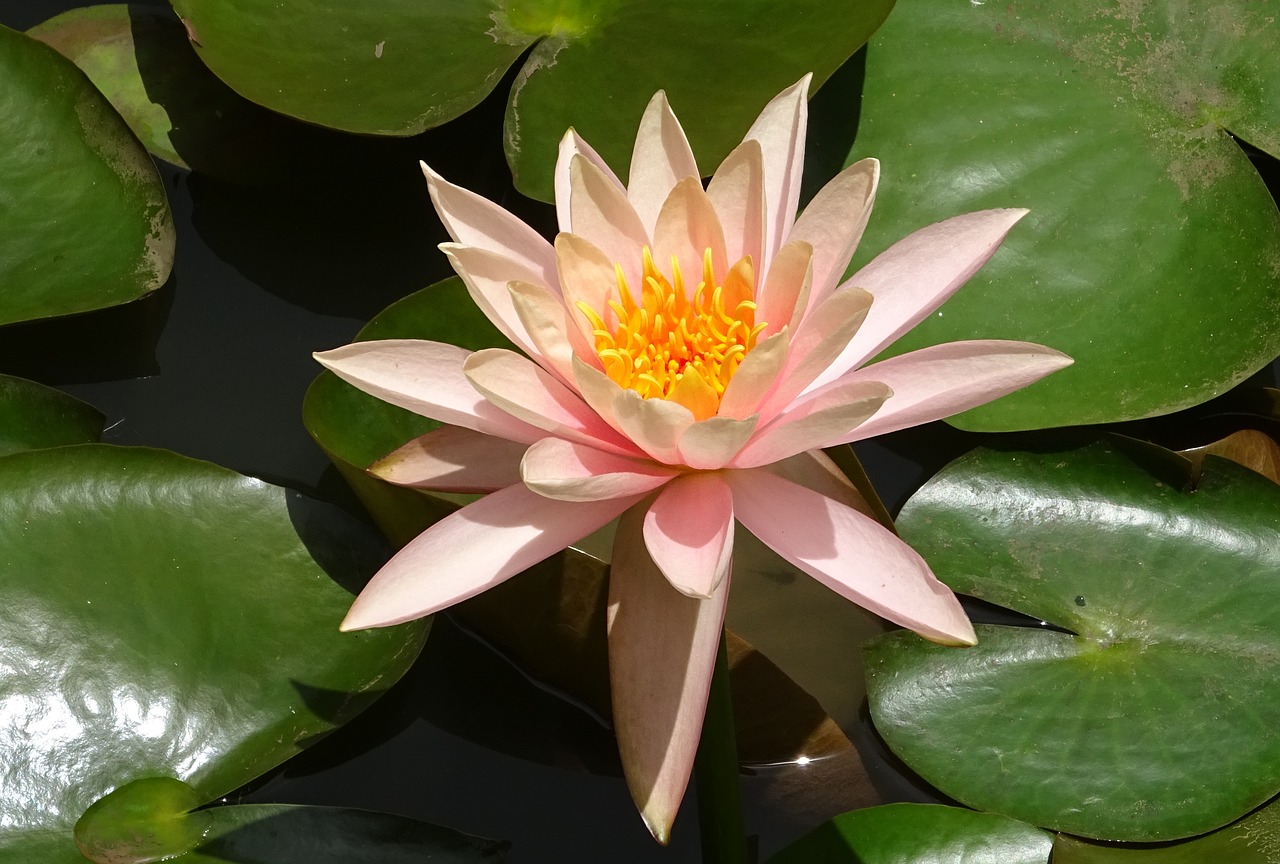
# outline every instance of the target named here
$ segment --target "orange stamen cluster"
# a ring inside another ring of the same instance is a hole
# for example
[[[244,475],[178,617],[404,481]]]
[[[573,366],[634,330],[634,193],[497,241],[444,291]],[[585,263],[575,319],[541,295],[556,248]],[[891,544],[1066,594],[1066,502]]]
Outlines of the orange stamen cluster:
[[[687,291],[677,260],[672,256],[670,281],[654,265],[649,247],[644,247],[641,293],[637,302],[619,265],[615,265],[618,299],[608,300],[608,310],[595,310],[580,301],[577,306],[592,326],[596,349],[607,375],[622,387],[637,391],[644,398],[667,398],[687,406],[699,420],[716,414],[725,388],[767,324],[755,322],[754,277],[750,258],[742,259],[730,269],[720,285],[715,278],[711,249],[704,252],[702,279],[692,291]],[[607,318],[617,322],[611,327]]]

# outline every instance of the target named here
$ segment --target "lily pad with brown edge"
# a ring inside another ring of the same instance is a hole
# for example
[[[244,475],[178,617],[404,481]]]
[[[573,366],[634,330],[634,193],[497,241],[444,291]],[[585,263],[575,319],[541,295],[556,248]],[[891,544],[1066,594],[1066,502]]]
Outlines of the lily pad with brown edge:
[[[1273,684],[1280,647],[1280,579],[1280,487],[1245,467],[1208,455],[1193,488],[1191,462],[1169,451],[1119,438],[1066,447],[974,451],[947,466],[908,501],[897,522],[903,537],[924,556],[940,579],[956,591],[1021,612],[1056,629],[978,625],[979,645],[968,649],[944,649],[902,632],[879,638],[868,646],[869,700],[876,727],[904,762],[944,793],[969,806],[1090,838],[1147,842],[1181,838],[1222,827],[1280,791],[1280,696]]]
[[[829,821],[767,860],[766,864],[958,864],[1047,864],[1054,836],[1039,828],[999,815],[940,805],[897,803],[845,813]]]
[[[97,409],[65,393],[25,379],[0,374],[0,456],[19,451],[98,441],[103,430],[104,417]]]
[[[1241,0],[1121,2],[1045,0],[1011,3],[904,0],[868,46],[866,75],[856,139],[848,161],[879,155],[883,172],[875,211],[853,265],[854,269],[912,230],[958,214],[994,207],[1030,208],[996,254],[953,298],[888,349],[894,354],[954,340],[999,338],[1040,342],[1074,357],[1073,367],[949,421],[966,430],[995,431],[1110,422],[1160,415],[1193,406],[1229,389],[1280,354],[1280,220],[1273,199],[1231,134],[1280,155],[1280,23],[1272,5]]]
[[[125,303],[160,287],[168,278],[174,253],[174,229],[168,205],[155,166],[119,115],[75,66],[51,48],[14,30],[0,26],[0,115],[5,119],[0,125],[0,201],[0,324],[70,314]]]
[[[208,70],[196,55],[179,20],[168,10],[136,4],[103,4],[68,10],[28,30],[26,34],[47,44],[76,64],[108,99],[151,154],[169,163],[234,180],[263,181],[281,167],[285,122],[280,118],[235,93]]]
[[[0,793],[0,863],[25,864],[77,860],[71,827],[90,805],[114,789],[144,777],[173,777],[193,786],[197,804],[209,803],[257,777],[355,715],[399,678],[422,649],[426,621],[367,633],[343,634],[337,629],[355,593],[386,556],[385,546],[368,528],[335,508],[213,465],[158,450],[90,444],[14,453],[0,458],[0,761],[5,767]]]
[[[235,805],[197,809],[198,791],[176,779],[161,777],[140,779],[113,791],[92,805],[75,825],[76,844],[85,858],[97,864],[144,864],[170,860],[180,864],[215,864],[219,862],[269,862],[273,864],[409,864],[428,860],[442,864],[478,864],[503,861],[509,844],[478,838],[397,815],[346,808],[281,804]]]
[[[1113,844],[1060,835],[1054,840],[1052,861],[1056,864],[1273,864],[1280,849],[1280,807],[1273,803],[1220,830],[1188,840],[1157,844]]]
[[[231,5],[217,0],[174,0],[202,60],[237,92],[271,109],[321,125],[367,134],[412,135],[450,120],[478,104],[523,56],[509,99],[505,122],[506,153],[518,188],[526,194],[550,201],[557,142],[572,125],[624,175],[641,112],[654,91],[666,89],[704,170],[709,173],[739,141],[766,101],[811,71],[819,85],[874,32],[892,8],[892,0],[860,0],[844,3],[801,0],[780,6],[767,0],[685,3],[674,0],[613,0],[609,2],[548,2],[544,0],[434,0],[367,0],[356,8],[340,0],[307,3],[246,0]]]

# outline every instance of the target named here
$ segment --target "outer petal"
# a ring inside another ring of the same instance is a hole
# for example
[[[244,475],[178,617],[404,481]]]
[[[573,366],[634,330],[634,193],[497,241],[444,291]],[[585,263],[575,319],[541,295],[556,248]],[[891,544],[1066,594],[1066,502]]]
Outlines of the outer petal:
[[[558,500],[582,502],[645,494],[662,486],[680,473],[677,469],[647,460],[613,455],[591,447],[555,438],[545,438],[528,448],[519,467],[519,475],[527,487],[541,495]]]
[[[369,472],[382,479],[398,485],[452,492],[490,492],[520,482],[520,462],[526,450],[526,445],[455,426],[444,426],[410,441],[369,467]]]
[[[763,159],[760,143],[754,140],[748,140],[741,143],[721,164],[707,187],[707,193],[720,219],[725,235],[727,261],[734,262],[744,257],[750,257],[758,272],[763,263],[765,207],[763,181]]]
[[[810,450],[763,467],[771,473],[832,499],[875,519],[875,514],[871,506],[835,462],[821,450]]]
[[[668,483],[646,513],[643,525],[645,544],[652,559],[673,587],[688,596],[706,600],[727,578],[732,556],[734,523],[732,495],[722,476],[716,473],[693,473]]]
[[[584,238],[601,250],[609,261],[620,265],[632,290],[637,290],[641,268],[641,249],[650,243],[648,232],[623,192],[613,185],[601,171],[580,154],[571,159],[570,168],[571,185],[570,202],[573,233]]]
[[[614,546],[609,587],[608,637],[613,716],[623,767],[629,789],[649,830],[660,843],[668,843],[672,824],[688,784],[700,736],[716,654],[721,638],[729,582],[726,578],[707,601],[689,598],[673,589],[649,556],[641,535],[642,510],[634,508],[621,519]]]
[[[491,322],[520,349],[534,358],[538,352],[513,306],[508,288],[509,282],[518,281],[539,284],[541,275],[517,261],[486,249],[455,244],[441,244],[440,248],[445,254],[456,272],[463,280],[473,301]]]
[[[407,545],[379,571],[360,594],[341,625],[343,631],[396,624],[430,614],[486,590],[605,525],[636,501],[633,497],[584,504],[554,501],[536,494],[520,483],[493,493],[444,518]]]
[[[766,211],[764,259],[759,266],[764,270],[789,233],[797,212],[803,168],[805,139],[807,127],[807,96],[812,75],[806,74],[801,80],[770,101],[744,137],[759,141],[762,149]]]
[[[898,538],[870,518],[834,500],[783,479],[763,469],[728,473],[728,481],[733,493],[735,515],[742,524],[779,555],[842,596],[929,639],[946,644],[969,645],[977,643],[974,631],[955,595],[935,578],[922,558]]]
[[[442,422],[528,444],[545,436],[546,432],[516,418],[487,401],[469,382],[462,370],[470,352],[453,345],[419,340],[384,340],[354,343],[329,351],[315,354],[315,359],[339,377],[361,390],[391,404]]]
[[[487,249],[516,261],[526,268],[538,274],[538,282],[549,285],[556,285],[554,255],[549,242],[532,228],[498,205],[481,196],[449,183],[437,174],[424,163],[420,163],[426,179],[433,204],[444,226],[454,241],[463,245]]]
[[[858,440],[944,418],[988,402],[1026,386],[1053,372],[1072,364],[1073,358],[1044,346],[1024,342],[990,340],[946,343],[895,357],[847,374],[840,381],[862,380],[883,382],[892,389],[893,395],[873,417],[856,429],[848,441]]]
[[[471,354],[464,366],[464,373],[474,388],[493,404],[520,420],[558,436],[622,454],[634,454],[635,449],[604,422],[573,391],[523,356],[504,349],[486,349]]]
[[[822,448],[847,440],[847,436],[876,412],[891,394],[890,389],[879,382],[859,381],[843,386],[844,381],[797,402],[757,434],[730,462],[735,467],[752,467],[769,464],[807,450]]]
[[[711,249],[716,284],[721,284],[730,262],[726,261],[725,243],[722,227],[712,204],[697,177],[680,179],[662,205],[653,234],[653,250],[655,262],[660,270],[667,272],[672,256],[678,261],[682,274],[686,295],[691,296],[704,272],[703,262],[705,250]]]
[[[845,169],[822,188],[807,205],[787,237],[788,242],[799,240],[807,242],[814,248],[813,287],[809,304],[810,309],[827,297],[841,279],[863,234],[870,215],[879,179],[879,162],[874,159],[863,159]]]
[[[698,180],[700,174],[685,134],[669,105],[665,92],[659,90],[651,99],[641,119],[633,151],[627,188],[627,197],[635,209],[649,235],[653,236],[659,212],[675,184],[686,177]]]
[[[620,190],[624,190],[623,184],[600,156],[574,129],[570,128],[560,140],[554,178],[554,187],[559,230],[563,232],[573,232],[570,208],[571,192],[570,167],[573,156],[578,155],[595,165],[598,170]]]
[[[845,282],[871,291],[876,300],[861,329],[837,361],[813,386],[819,386],[860,365],[891,343],[942,304],[990,258],[1013,225],[1029,211],[1019,209],[1001,209],[976,212],[952,218],[917,231],[891,246]]]

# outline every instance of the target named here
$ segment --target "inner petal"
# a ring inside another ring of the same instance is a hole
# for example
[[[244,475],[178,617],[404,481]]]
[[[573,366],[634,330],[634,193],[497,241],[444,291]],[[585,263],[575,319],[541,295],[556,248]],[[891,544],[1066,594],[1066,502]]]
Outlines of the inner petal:
[[[580,300],[575,305],[591,327],[595,350],[609,379],[647,399],[659,398],[674,401],[689,409],[698,421],[716,415],[728,383],[767,325],[756,321],[755,280],[751,258],[745,257],[728,269],[721,284],[716,281],[712,249],[706,248],[697,282],[682,272],[678,260],[673,256],[665,273],[658,268],[647,245],[642,251],[641,281],[638,294],[630,288],[622,264],[615,264],[616,293],[611,290],[604,308],[597,309]]]

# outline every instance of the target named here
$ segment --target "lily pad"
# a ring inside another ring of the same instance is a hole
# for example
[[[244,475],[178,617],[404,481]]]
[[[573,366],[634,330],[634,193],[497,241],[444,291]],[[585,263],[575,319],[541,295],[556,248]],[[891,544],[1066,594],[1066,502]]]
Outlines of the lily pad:
[[[75,861],[71,825],[95,800],[134,779],[175,776],[195,788],[199,804],[213,800],[251,780],[357,713],[402,675],[422,647],[425,623],[344,635],[336,630],[355,592],[386,555],[382,543],[360,524],[336,509],[230,471],[163,451],[91,444],[10,454],[0,459],[0,759],[6,770],[0,789],[0,862]]]
[[[870,643],[868,661],[871,714],[889,746],[928,782],[969,806],[1091,838],[1137,841],[1171,840],[1218,828],[1258,806],[1280,790],[1280,694],[1273,685],[1280,648],[1280,579],[1280,487],[1248,469],[1209,455],[1197,476],[1188,460],[1167,451],[1117,440],[1064,449],[975,451],[942,470],[906,504],[897,522],[904,538],[922,553],[942,580],[956,590],[1018,611],[1061,629],[978,626],[979,646],[961,650],[940,648],[900,632]]]
[[[504,860],[508,844],[478,838],[401,816],[344,808],[277,804],[218,806],[193,812],[199,794],[188,785],[171,778],[145,778],[123,786],[95,803],[77,823],[74,836],[85,857],[97,864],[143,864],[167,859],[182,864],[217,864],[221,862],[269,862],[273,864],[415,864],[427,860],[441,864],[479,864]]]
[[[263,179],[280,164],[282,120],[233,92],[203,65],[193,50],[183,26],[171,12],[156,7],[127,4],[104,4],[68,10],[27,31],[28,35],[49,45],[76,64],[97,86],[153,155],[172,164],[234,179]]]
[[[25,379],[0,374],[0,456],[19,451],[72,444],[97,442],[103,430],[104,419],[101,413],[91,406],[62,392]]]
[[[767,864],[936,864],[1047,864],[1054,839],[1048,832],[1003,816],[938,805],[900,803],[854,811],[836,817],[769,859]]]
[[[162,286],[171,270],[175,230],[155,166],[117,113],[78,68],[50,47],[0,25],[0,116],[6,118],[0,127],[0,263],[0,324],[73,313],[124,303]]]
[[[213,0],[174,0],[202,60],[237,92],[274,110],[318,124],[361,133],[409,136],[452,119],[479,103],[527,50],[509,99],[505,125],[506,150],[519,190],[549,201],[557,142],[573,125],[619,170],[625,169],[643,107],[657,89],[666,89],[703,167],[709,170],[731,151],[766,101],[810,71],[820,84],[871,35],[892,8],[892,0],[839,3],[799,0],[783,6],[764,0],[741,0],[735,3],[686,3],[675,0],[617,0],[607,3],[524,0],[425,2],[418,0],[365,0],[354,13],[350,3],[330,0],[305,4],[252,0],[230,4]]]
[[[952,420],[960,428],[991,431],[1110,422],[1159,415],[1195,405],[1230,388],[1280,354],[1280,222],[1274,201],[1229,131],[1280,155],[1280,27],[1273,8],[1240,0],[1164,0],[1100,5],[1092,0],[1030,0],[1016,3],[904,0],[868,48],[866,83],[851,161],[871,154],[885,160],[875,213],[853,266],[857,267],[909,231],[960,213],[992,207],[1029,207],[996,256],[950,301],[891,347],[894,354],[962,338],[1008,338],[1044,343],[1076,358],[1073,367]]]

